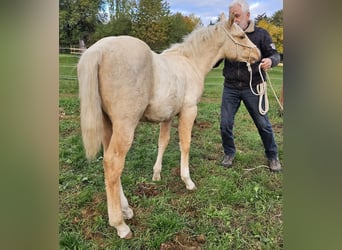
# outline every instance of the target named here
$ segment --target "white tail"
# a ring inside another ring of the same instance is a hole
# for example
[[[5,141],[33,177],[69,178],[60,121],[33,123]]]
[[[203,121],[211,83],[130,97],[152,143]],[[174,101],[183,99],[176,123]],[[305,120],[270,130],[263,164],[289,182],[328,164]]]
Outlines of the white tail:
[[[82,137],[87,159],[94,159],[101,146],[103,131],[103,117],[101,105],[101,99],[99,94],[98,77],[98,66],[102,56],[102,54],[99,50],[89,49],[84,52],[80,59],[77,67],[79,84],[79,93],[81,113],[81,125]]]

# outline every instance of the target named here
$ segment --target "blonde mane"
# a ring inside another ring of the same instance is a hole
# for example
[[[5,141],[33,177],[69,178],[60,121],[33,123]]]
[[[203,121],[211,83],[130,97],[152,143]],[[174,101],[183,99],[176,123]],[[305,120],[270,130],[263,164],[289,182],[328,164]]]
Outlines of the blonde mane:
[[[199,27],[195,29],[195,30],[183,38],[183,42],[181,43],[173,44],[170,48],[165,50],[163,53],[177,53],[188,57],[193,55],[197,55],[202,52],[203,47],[206,46],[206,42],[210,40],[215,34],[215,29],[216,25],[211,25],[213,26],[205,27]]]

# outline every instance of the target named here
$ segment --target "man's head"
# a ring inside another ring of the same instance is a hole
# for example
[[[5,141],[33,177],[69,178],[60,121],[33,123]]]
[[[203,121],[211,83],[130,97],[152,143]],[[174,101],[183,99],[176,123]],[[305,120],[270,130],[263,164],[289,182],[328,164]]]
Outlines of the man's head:
[[[248,24],[250,16],[249,6],[247,2],[244,0],[234,0],[230,3],[229,8],[229,15],[235,16],[234,17],[234,22],[237,24],[244,30],[248,27]]]

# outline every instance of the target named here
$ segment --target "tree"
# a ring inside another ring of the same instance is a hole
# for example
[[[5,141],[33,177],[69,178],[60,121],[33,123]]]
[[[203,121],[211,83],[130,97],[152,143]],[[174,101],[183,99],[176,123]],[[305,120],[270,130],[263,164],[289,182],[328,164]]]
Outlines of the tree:
[[[270,22],[276,26],[281,27],[283,27],[283,10],[279,10],[275,12],[270,19]]]
[[[133,2],[134,1],[128,0],[107,0],[108,4],[109,13],[110,15],[110,19],[118,19],[122,17],[123,16],[128,17],[126,16],[130,16],[132,8]]]
[[[94,33],[96,24],[99,23],[101,18],[99,10],[103,9],[103,0],[60,0],[59,5],[59,39],[61,45],[69,46],[73,44],[78,44],[80,40],[84,40],[86,44],[90,40],[93,33]]]
[[[184,36],[190,33],[196,27],[200,24],[200,19],[198,18],[193,14],[192,14],[188,16],[183,16],[181,13],[177,12],[169,17],[170,22],[169,33],[169,40],[168,45],[170,44],[177,43],[181,42]]]
[[[146,42],[154,51],[160,51],[166,48],[172,43],[176,43],[181,42],[183,37],[189,33],[196,27],[201,24],[201,20],[193,14],[184,17],[181,13],[170,14],[170,8],[167,0],[60,0],[60,45],[67,46],[78,44],[80,40],[84,40],[87,47],[98,40],[106,36],[130,35],[138,38]]]
[[[130,17],[124,16],[119,16],[118,18],[114,18],[112,19],[108,22],[104,24],[105,23],[98,24],[95,31],[93,37],[92,35],[91,43],[92,43],[104,37],[110,36],[129,35],[132,33],[132,23]]]
[[[257,26],[261,20],[267,20],[265,21],[269,22],[269,18],[267,17],[266,13],[262,13],[264,14],[261,14],[256,17],[254,21]]]
[[[130,35],[132,32],[132,14],[133,2],[130,0],[107,0],[108,9],[109,13],[107,22],[103,23],[99,23],[96,27],[96,30],[94,36],[94,42],[102,38],[107,36]]]
[[[201,26],[203,25],[201,19],[199,17],[195,16],[196,15],[192,13],[192,14],[188,15],[190,16],[185,16],[184,19],[187,27],[189,31],[189,32],[193,31],[196,27]]]
[[[169,27],[169,21],[168,17],[170,13],[169,7],[168,3],[164,0],[141,0],[136,3],[136,6],[133,12],[132,29],[132,35],[144,41],[154,50],[159,51],[164,49],[165,45],[168,41]]]

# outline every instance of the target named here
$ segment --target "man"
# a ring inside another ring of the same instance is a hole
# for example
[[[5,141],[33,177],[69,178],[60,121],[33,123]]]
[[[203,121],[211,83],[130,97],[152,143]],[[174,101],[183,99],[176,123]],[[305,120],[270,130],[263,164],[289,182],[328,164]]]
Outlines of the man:
[[[233,129],[235,115],[239,108],[242,100],[246,107],[256,126],[263,143],[265,150],[266,157],[268,158],[270,170],[276,172],[281,170],[281,165],[278,158],[278,151],[273,132],[272,127],[269,121],[267,114],[263,115],[259,113],[259,96],[253,94],[250,88],[250,75],[246,63],[231,61],[225,58],[223,71],[224,81],[224,88],[222,97],[221,114],[221,124],[220,124],[222,143],[225,155],[224,159],[222,163],[223,167],[228,168],[232,167],[233,162],[236,152],[234,140]],[[251,65],[252,71],[252,80],[253,92],[256,92],[256,86],[262,82],[258,66],[261,64],[262,73],[265,80],[265,71],[278,64],[280,60],[280,56],[276,50],[271,38],[268,32],[262,28],[256,27],[250,17],[249,4],[244,0],[233,0],[229,7],[229,13],[234,16],[234,22],[240,26],[245,32],[251,41],[260,49],[261,55],[261,61]],[[215,65],[217,67],[222,60]]]

